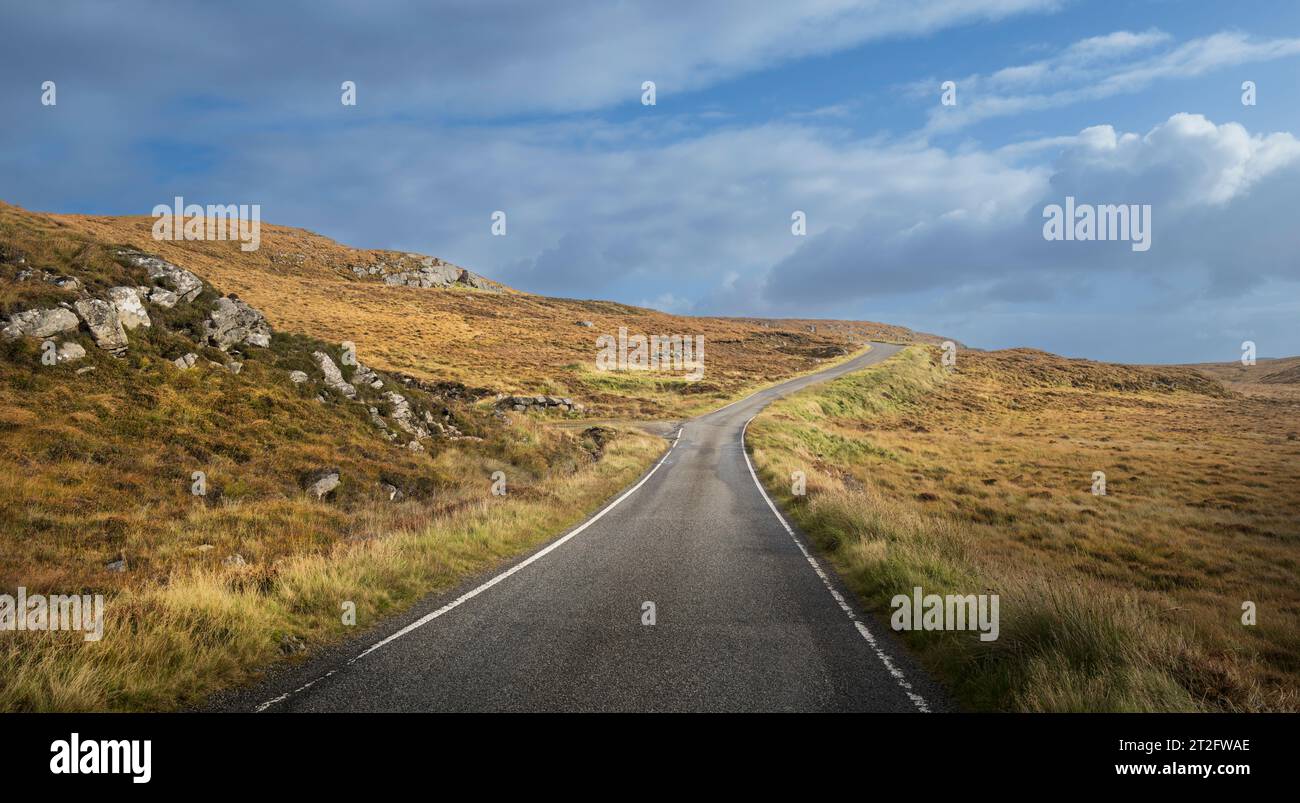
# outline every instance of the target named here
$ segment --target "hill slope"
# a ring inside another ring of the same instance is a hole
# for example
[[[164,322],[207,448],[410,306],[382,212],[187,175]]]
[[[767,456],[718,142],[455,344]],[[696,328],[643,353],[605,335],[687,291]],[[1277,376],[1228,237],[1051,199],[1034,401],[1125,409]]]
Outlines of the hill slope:
[[[833,337],[753,322],[682,318],[606,302],[528,296],[433,257],[347,248],[307,232],[264,225],[260,251],[245,253],[233,242],[153,241],[149,219],[44,215],[0,205],[0,555],[0,594],[107,594],[104,642],[87,644],[78,633],[26,631],[0,642],[0,710],[171,708],[196,702],[213,689],[251,676],[261,666],[319,643],[546,540],[633,480],[664,448],[663,441],[635,429],[590,425],[592,415],[677,416],[844,355],[869,336],[911,339],[908,330],[867,323]],[[644,334],[705,335],[705,379],[689,383],[678,372],[597,372],[595,337],[622,327]],[[550,394],[539,414],[498,394]],[[354,621],[341,621],[340,605],[355,606]],[[355,362],[343,341],[356,343]]]
[[[912,342],[917,335],[902,327],[858,321],[808,332],[811,323],[678,316],[611,302],[551,298],[520,293],[478,277],[488,293],[458,282],[450,291],[391,285],[371,269],[381,263],[388,272],[416,269],[426,257],[393,252],[352,249],[306,231],[263,224],[260,250],[245,253],[233,242],[159,242],[152,239],[150,217],[39,216],[58,231],[100,242],[128,245],[175,262],[261,309],[277,331],[308,333],[331,342],[354,341],[363,361],[379,369],[398,371],[429,381],[451,380],[497,392],[571,396],[600,416],[669,417],[707,408],[746,390],[806,371],[859,348],[867,339]],[[688,385],[673,373],[611,374],[596,371],[596,337],[617,334],[621,326],[634,335],[703,335],[706,344],[704,380]]]

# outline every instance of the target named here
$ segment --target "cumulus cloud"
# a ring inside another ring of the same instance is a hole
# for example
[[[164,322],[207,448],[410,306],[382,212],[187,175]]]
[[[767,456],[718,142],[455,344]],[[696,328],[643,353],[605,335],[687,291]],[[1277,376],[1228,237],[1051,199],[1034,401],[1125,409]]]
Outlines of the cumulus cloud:
[[[773,268],[763,290],[767,300],[826,305],[943,287],[952,292],[987,285],[986,301],[1049,298],[1051,289],[1069,286],[1075,277],[1128,272],[1148,280],[1163,278],[1220,298],[1238,294],[1266,280],[1300,281],[1300,266],[1292,220],[1300,180],[1300,141],[1290,134],[1252,135],[1238,123],[1215,124],[1199,115],[1177,114],[1144,134],[1120,133],[1106,125],[1083,130],[1063,148],[1050,171],[1027,171],[992,161],[945,205],[935,206],[931,198],[897,189],[891,195],[893,206],[911,211],[916,218],[903,226],[881,214],[867,214],[855,226],[838,228],[813,238]],[[1123,242],[1050,242],[1044,239],[1042,211],[1047,204],[1061,204],[1070,195],[1079,203],[1152,205],[1152,248],[1136,254]]]

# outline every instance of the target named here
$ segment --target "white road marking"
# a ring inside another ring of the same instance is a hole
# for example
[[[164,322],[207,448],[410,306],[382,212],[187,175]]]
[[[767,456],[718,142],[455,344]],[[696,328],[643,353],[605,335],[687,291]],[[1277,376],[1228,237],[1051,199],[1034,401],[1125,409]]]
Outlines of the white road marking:
[[[745,448],[745,436],[752,416],[742,428],[740,446],[747,466],[754,482],[768,506],[799,549],[837,603],[872,649],[890,674],[919,711],[926,713],[930,712],[928,705],[923,697],[915,691],[912,685],[886,652],[879,645],[874,636],[835,587],[824,570],[798,537],[766,492],[758,478]]]
[[[425,625],[511,576],[550,553],[584,531],[645,484],[664,464],[680,440],[684,425],[679,427],[673,443],[658,463],[640,481],[582,524],[538,552],[473,589],[389,636],[377,642],[347,661],[344,666],[349,666],[369,654]],[[337,670],[331,671],[293,690],[263,703],[255,708],[254,712],[262,712],[334,674]]]

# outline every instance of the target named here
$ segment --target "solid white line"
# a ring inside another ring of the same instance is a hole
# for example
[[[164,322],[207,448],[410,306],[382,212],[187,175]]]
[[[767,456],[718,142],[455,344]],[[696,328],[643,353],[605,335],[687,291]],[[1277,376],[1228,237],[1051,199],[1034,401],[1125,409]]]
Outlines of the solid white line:
[[[511,576],[550,553],[584,531],[616,506],[633,494],[649,480],[665,462],[680,440],[683,427],[679,427],[676,437],[661,459],[640,481],[582,524],[538,552],[436,610],[372,645],[346,662],[344,666],[351,665],[367,655],[425,625]],[[254,712],[260,712],[310,687],[319,681],[334,674],[338,670],[334,670],[297,688],[263,703],[255,708]]]
[[[879,645],[874,636],[835,587],[824,570],[798,537],[766,492],[758,478],[745,448],[745,436],[752,416],[742,428],[740,444],[745,461],[754,482],[768,506],[799,549],[837,603],[872,649],[890,674],[919,711],[926,713],[931,712],[923,696],[915,692],[912,685],[886,652]]]

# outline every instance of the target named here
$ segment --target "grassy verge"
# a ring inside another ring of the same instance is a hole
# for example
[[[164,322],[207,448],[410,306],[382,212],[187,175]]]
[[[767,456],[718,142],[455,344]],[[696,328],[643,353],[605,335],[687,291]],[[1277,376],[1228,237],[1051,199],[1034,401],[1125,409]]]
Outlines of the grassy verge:
[[[664,449],[662,440],[627,431],[606,446],[602,459],[572,474],[544,479],[520,495],[487,496],[418,527],[384,533],[371,531],[361,540],[338,543],[326,551],[289,555],[269,565],[211,566],[177,571],[162,584],[124,587],[106,599],[104,639],[86,644],[79,633],[12,633],[0,643],[0,711],[164,710],[195,704],[214,689],[249,680],[257,669],[304,647],[338,638],[351,629],[341,622],[344,602],[355,604],[357,627],[363,627],[429,593],[439,591],[554,537],[636,478]],[[326,505],[298,499],[299,506]]]
[[[749,440],[763,481],[867,606],[888,615],[892,597],[920,585],[927,594],[997,594],[1000,598],[1000,636],[983,643],[975,632],[925,631],[905,633],[906,641],[966,709],[1060,711],[1232,711],[1295,710],[1300,699],[1300,596],[1293,583],[1300,551],[1300,488],[1292,407],[1225,394],[1220,386],[1182,369],[1144,369],[1070,361],[1035,353],[963,354],[956,373],[940,368],[936,351],[918,345],[887,362],[776,402],[749,427]],[[796,469],[807,474],[806,496],[792,496],[790,477]],[[1091,494],[1093,470],[1108,474],[1108,495]],[[1241,623],[1243,601],[1257,605],[1257,625]]]

